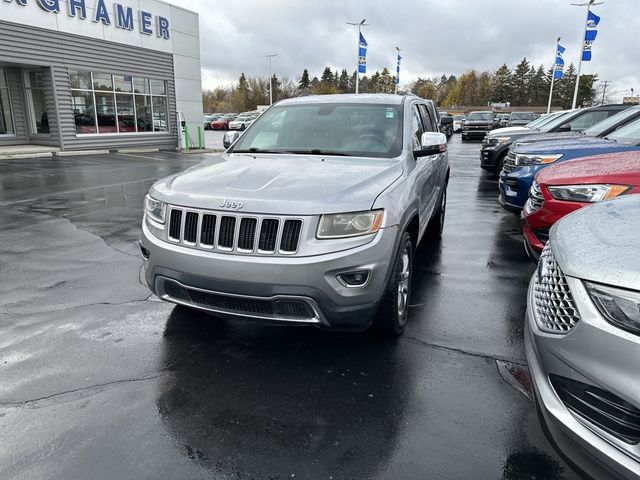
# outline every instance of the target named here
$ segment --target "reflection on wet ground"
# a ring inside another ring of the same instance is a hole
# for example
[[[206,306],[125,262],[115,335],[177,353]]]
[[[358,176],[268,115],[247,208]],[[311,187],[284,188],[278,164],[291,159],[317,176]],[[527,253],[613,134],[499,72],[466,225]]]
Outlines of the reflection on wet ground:
[[[137,249],[142,199],[153,180],[201,161],[217,161],[211,156],[181,156],[169,153],[0,161],[0,275],[0,426],[4,446],[0,450],[0,479],[224,478],[228,479],[327,478],[436,478],[570,479],[578,478],[545,440],[531,400],[522,339],[526,284],[533,269],[524,255],[516,217],[501,210],[496,201],[496,180],[479,171],[478,144],[461,144],[456,137],[449,146],[452,169],[446,226],[443,241],[421,245],[417,253],[414,292],[406,336],[394,342],[360,334],[344,334],[226,321],[157,301],[140,281],[141,261]]]

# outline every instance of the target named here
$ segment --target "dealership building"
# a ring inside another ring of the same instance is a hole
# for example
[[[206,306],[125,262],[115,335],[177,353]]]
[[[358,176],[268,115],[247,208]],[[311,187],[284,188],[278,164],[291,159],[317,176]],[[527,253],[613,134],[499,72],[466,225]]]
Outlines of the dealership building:
[[[201,77],[198,14],[157,0],[0,0],[0,146],[35,145],[63,150],[110,149],[140,147],[177,148],[179,123],[184,120],[192,132],[202,125]]]

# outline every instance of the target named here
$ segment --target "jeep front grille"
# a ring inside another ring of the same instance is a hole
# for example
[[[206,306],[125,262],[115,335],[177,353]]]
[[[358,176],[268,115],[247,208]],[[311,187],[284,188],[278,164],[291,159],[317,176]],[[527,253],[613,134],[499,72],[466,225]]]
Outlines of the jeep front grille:
[[[302,219],[263,217],[259,215],[236,215],[218,212],[196,210],[180,207],[170,206],[168,233],[168,238],[171,242],[206,250],[216,250],[222,252],[234,252],[246,254],[275,254],[290,255],[295,254],[298,250],[303,224]]]
[[[542,330],[552,333],[569,333],[581,319],[565,276],[557,262],[548,242],[540,257],[537,269],[534,275],[534,305],[537,323]]]

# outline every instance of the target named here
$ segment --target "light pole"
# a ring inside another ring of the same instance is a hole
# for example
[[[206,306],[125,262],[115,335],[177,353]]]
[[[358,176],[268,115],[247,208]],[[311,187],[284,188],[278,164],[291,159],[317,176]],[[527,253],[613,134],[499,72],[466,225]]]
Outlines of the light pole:
[[[264,57],[268,58],[269,70],[269,93],[270,105],[272,105],[273,101],[272,83],[271,62],[272,58],[278,56],[278,52],[274,54],[268,54]]]
[[[584,48],[585,37],[587,29],[588,24],[590,7],[595,4],[595,5],[599,5],[605,2],[595,3],[594,4],[595,0],[589,0],[588,3],[583,3],[579,4],[573,3],[570,5],[577,6],[587,6],[587,12],[582,36],[579,61],[578,64],[574,94],[572,104],[572,109],[576,109],[577,98],[579,86],[581,71],[582,59]]]
[[[360,42],[361,28],[364,26],[370,25],[365,23],[367,19],[364,19],[360,22],[345,22],[349,25],[358,27],[357,55],[356,72],[356,78],[355,93],[358,94],[359,92],[359,74],[360,52]]]

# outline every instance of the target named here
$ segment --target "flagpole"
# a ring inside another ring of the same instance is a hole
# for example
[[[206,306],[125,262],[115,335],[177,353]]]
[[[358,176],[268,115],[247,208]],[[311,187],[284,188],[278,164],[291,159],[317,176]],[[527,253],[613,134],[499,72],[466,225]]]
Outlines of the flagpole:
[[[400,49],[396,46],[397,55],[396,59],[397,65],[396,79],[395,86],[395,93],[397,96],[398,91],[399,81],[399,67],[400,69],[399,61]]]
[[[576,82],[572,104],[572,109],[576,109],[577,98],[579,87],[580,78],[582,61],[584,49],[584,45],[587,27],[588,23],[589,15],[590,8],[595,1],[596,0],[590,0],[586,5],[587,7],[587,12],[585,20],[583,32],[582,36],[579,60],[577,70]],[[584,6],[585,4],[572,4],[578,6]]]
[[[359,94],[359,75],[360,53],[360,45],[361,27],[365,25],[366,19],[363,19],[360,23],[350,22],[346,22],[348,25],[357,26],[358,28],[357,54],[356,71],[356,75],[355,94]]]
[[[549,114],[551,109],[553,91],[554,87],[555,77],[557,66],[558,47],[561,37],[557,37],[556,49],[554,59],[554,65],[552,73],[552,77],[549,96],[547,112],[545,113]]]

